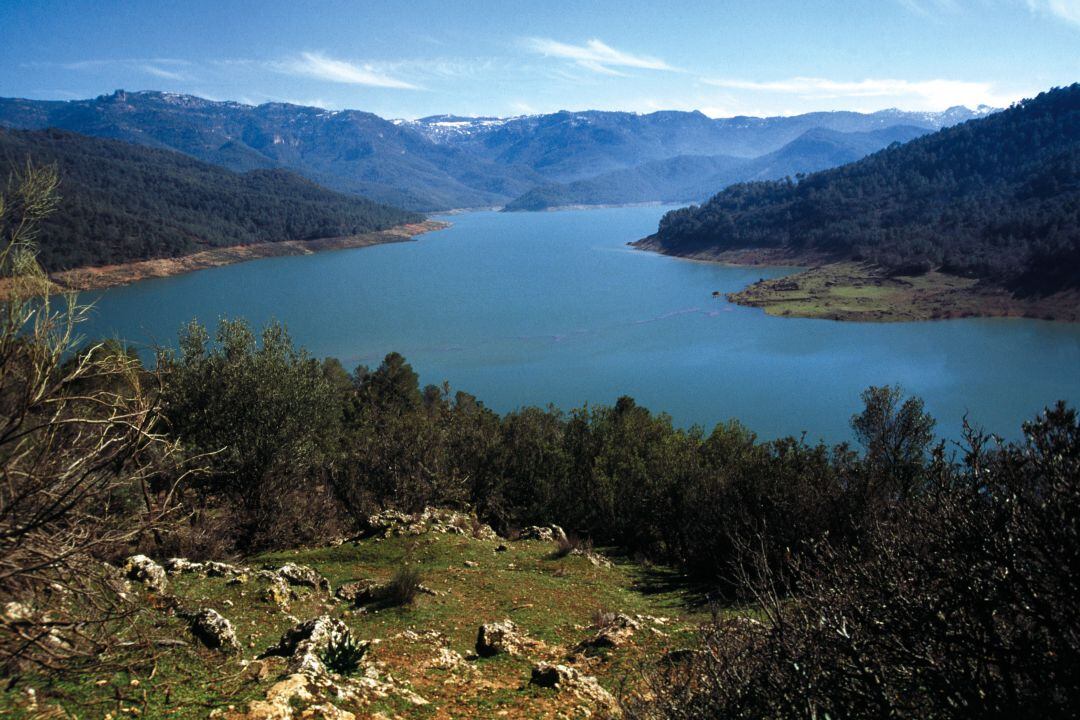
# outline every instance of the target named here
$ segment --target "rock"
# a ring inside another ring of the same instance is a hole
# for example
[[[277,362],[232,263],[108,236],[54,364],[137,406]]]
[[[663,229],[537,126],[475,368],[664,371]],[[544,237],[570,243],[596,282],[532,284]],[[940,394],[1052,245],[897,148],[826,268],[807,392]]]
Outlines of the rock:
[[[167,589],[167,582],[165,570],[155,562],[146,556],[141,554],[129,557],[126,562],[123,571],[126,578],[142,583],[155,592],[162,593]]]
[[[163,567],[168,575],[173,575],[191,573],[202,573],[204,569],[203,563],[193,562],[183,558],[174,557],[167,559],[163,562]]]
[[[208,577],[232,577],[246,573],[247,568],[239,567],[228,563],[218,562],[208,562],[203,564],[203,569]]]
[[[350,603],[355,606],[371,602],[375,599],[375,594],[379,585],[373,581],[357,581],[343,584],[336,590],[335,595],[339,600]]]
[[[553,688],[561,692],[570,692],[594,706],[603,709],[612,714],[618,714],[618,706],[615,698],[596,681],[595,677],[583,675],[575,669],[562,665],[540,662],[535,665],[532,671],[531,682],[541,687]]]
[[[277,574],[291,585],[304,586],[311,587],[318,590],[322,590],[328,593],[330,592],[330,584],[328,580],[312,568],[291,563],[287,563],[277,570]]]
[[[34,616],[33,610],[29,606],[24,603],[15,601],[7,602],[3,607],[3,612],[1,616],[4,623],[13,625],[27,623],[32,621]]]
[[[287,658],[287,671],[294,673],[304,673],[312,675],[320,675],[328,673],[319,655],[333,642],[338,642],[349,630],[341,620],[324,615],[299,624],[285,632],[277,644],[263,652],[259,657],[281,656]]]
[[[598,553],[580,548],[575,548],[569,554],[584,557],[592,564],[597,567],[609,568],[613,567],[613,563],[609,560]]]
[[[288,609],[288,603],[290,599],[290,591],[288,586],[283,578],[275,574],[270,574],[269,585],[260,593],[260,598],[264,601],[274,604],[283,609]]]
[[[398,536],[414,536],[429,532],[446,534],[469,535],[479,539],[496,539],[497,535],[489,526],[478,522],[473,516],[457,511],[427,507],[419,514],[411,515],[394,510],[386,510],[369,516],[366,523],[370,534],[383,537]]]
[[[231,622],[214,610],[207,608],[199,611],[190,618],[190,628],[192,632],[203,644],[212,649],[219,649],[224,652],[230,653],[239,650],[239,645]]]
[[[640,629],[640,624],[635,620],[623,614],[610,614],[603,619],[594,636],[581,643],[574,649],[579,652],[585,652],[594,649],[618,647],[626,643],[636,630]]]
[[[460,653],[447,647],[439,647],[434,658],[428,664],[429,667],[451,671],[461,671],[467,673],[474,673],[478,672],[475,666],[468,663]]]
[[[475,568],[479,567],[479,563],[473,561],[467,560],[463,563],[465,568]]]
[[[518,539],[521,540],[538,540],[546,542],[551,542],[554,538],[551,528],[538,526],[530,526],[521,530]]]
[[[504,544],[499,544],[495,549],[496,552],[505,552],[509,550],[508,546]]]
[[[502,653],[513,655],[518,655],[532,643],[517,627],[511,620],[506,620],[502,622],[490,623],[481,625],[478,631],[475,649],[478,655],[482,657],[490,657]]]
[[[558,525],[552,524],[550,528],[552,532],[553,540],[556,542],[567,542],[568,538],[566,533],[563,528]]]

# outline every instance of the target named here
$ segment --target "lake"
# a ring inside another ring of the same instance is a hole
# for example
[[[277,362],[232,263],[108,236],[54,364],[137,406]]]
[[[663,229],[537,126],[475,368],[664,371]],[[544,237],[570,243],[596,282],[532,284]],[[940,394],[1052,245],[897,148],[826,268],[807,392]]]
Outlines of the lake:
[[[84,336],[125,338],[143,349],[175,343],[178,328],[192,318],[214,325],[219,317],[245,317],[258,326],[273,318],[285,323],[295,341],[317,356],[336,356],[350,369],[359,364],[376,365],[388,351],[401,351],[426,383],[442,383],[473,393],[496,411],[552,403],[567,409],[586,403],[610,403],[628,394],[649,408],[669,413],[677,424],[707,426],[734,416],[765,438],[807,431],[809,439],[849,440],[848,418],[860,408],[859,393],[870,384],[898,383],[924,398],[943,436],[958,437],[964,413],[988,429],[1016,438],[1020,423],[1056,399],[1080,400],[1080,325],[1016,319],[988,319],[882,324],[777,318],[712,297],[712,291],[730,291],[789,270],[723,267],[631,250],[625,244],[651,233],[666,208],[650,206],[533,213],[473,212],[444,217],[454,226],[407,243],[254,261],[89,294],[98,304]]]

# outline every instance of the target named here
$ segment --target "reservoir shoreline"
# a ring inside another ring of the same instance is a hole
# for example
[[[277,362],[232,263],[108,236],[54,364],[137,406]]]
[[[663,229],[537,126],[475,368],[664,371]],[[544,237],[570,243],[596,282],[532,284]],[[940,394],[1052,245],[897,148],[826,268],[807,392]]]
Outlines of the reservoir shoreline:
[[[452,224],[444,221],[428,220],[420,223],[413,223],[396,226],[383,231],[302,241],[294,240],[231,246],[211,249],[179,257],[153,259],[112,265],[78,268],[50,273],[49,277],[56,291],[79,291],[96,290],[125,285],[148,279],[171,277],[205,269],[265,258],[304,255],[327,251],[359,248],[390,243],[409,242],[419,235],[447,228]]]

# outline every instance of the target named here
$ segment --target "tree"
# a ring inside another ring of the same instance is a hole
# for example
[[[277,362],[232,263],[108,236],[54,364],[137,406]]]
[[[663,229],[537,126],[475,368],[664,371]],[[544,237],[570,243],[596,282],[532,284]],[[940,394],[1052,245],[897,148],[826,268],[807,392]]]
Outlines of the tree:
[[[100,560],[163,524],[170,511],[176,483],[182,478],[174,462],[176,447],[160,435],[156,399],[157,376],[142,369],[137,359],[115,345],[101,344],[77,350],[77,330],[88,309],[73,294],[57,297],[35,258],[38,223],[57,206],[57,171],[28,164],[0,197],[0,290],[0,498],[0,605],[5,609],[0,628],[0,674],[15,672],[28,663],[56,671],[71,667],[70,660],[102,653],[115,644],[116,619],[127,610],[115,577]]]
[[[903,389],[899,386],[870,387],[860,395],[865,407],[862,412],[851,417],[851,425],[857,440],[865,449],[864,461],[868,475],[868,483],[874,494],[906,499],[912,492],[924,463],[928,447],[932,441],[935,421],[925,410],[923,400],[914,396],[903,399]]]
[[[269,323],[258,340],[245,321],[221,320],[213,346],[206,329],[194,321],[181,333],[179,353],[165,352],[159,360],[168,377],[164,409],[174,434],[195,452],[208,455],[212,470],[203,488],[212,494],[221,494],[236,502],[240,511],[238,543],[246,549],[269,542],[280,544],[315,536],[327,518],[289,511],[291,503],[313,504],[327,493],[320,477],[332,458],[343,406],[331,383],[333,371],[294,347],[283,325]]]

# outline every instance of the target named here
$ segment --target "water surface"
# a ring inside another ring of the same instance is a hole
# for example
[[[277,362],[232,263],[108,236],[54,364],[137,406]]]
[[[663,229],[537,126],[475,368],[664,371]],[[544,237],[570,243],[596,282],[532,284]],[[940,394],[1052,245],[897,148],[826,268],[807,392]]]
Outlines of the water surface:
[[[337,356],[349,369],[359,364],[375,365],[391,349],[403,353],[427,384],[448,381],[502,412],[527,404],[573,407],[586,403],[612,403],[624,393],[653,409],[667,411],[678,424],[707,426],[735,416],[765,438],[807,431],[810,439],[848,440],[848,419],[859,407],[858,393],[871,384],[898,383],[923,397],[944,435],[957,437],[964,413],[989,429],[1015,437],[1020,423],[1057,398],[1080,400],[1080,325],[1016,319],[990,319],[890,324],[850,323],[773,317],[711,297],[712,292],[736,290],[761,277],[784,273],[785,269],[731,268],[633,251],[625,243],[651,233],[666,208],[656,206],[533,213],[478,212],[449,216],[452,227],[409,243],[260,260],[117,288],[99,294],[96,313],[84,332],[91,336],[118,336],[145,346],[174,344],[179,327],[193,317],[212,325],[220,316],[245,317],[259,325],[272,318],[285,322],[293,338],[317,356]]]

